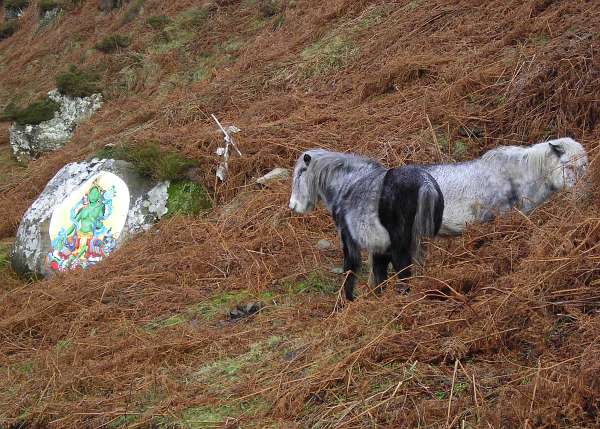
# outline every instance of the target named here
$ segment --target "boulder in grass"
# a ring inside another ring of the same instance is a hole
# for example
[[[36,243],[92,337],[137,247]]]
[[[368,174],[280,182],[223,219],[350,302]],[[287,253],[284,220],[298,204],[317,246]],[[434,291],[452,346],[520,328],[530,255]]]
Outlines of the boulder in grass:
[[[43,153],[59,149],[69,140],[78,124],[87,119],[102,105],[102,94],[96,94],[86,97],[74,97],[63,95],[56,90],[48,92],[48,106],[40,104],[39,113],[45,113],[44,109],[51,105],[55,107],[49,116],[40,117],[41,121],[25,109],[15,114],[15,121],[9,130],[9,136],[12,152],[15,158],[22,162],[39,156]]]
[[[125,161],[108,159],[94,159],[90,161],[69,164],[63,167],[46,186],[43,192],[26,212],[19,226],[10,259],[13,269],[20,274],[43,277],[57,271],[65,271],[75,268],[88,268],[111,254],[128,236],[147,229],[167,213],[167,203],[169,182],[158,182],[139,174],[131,164]]]

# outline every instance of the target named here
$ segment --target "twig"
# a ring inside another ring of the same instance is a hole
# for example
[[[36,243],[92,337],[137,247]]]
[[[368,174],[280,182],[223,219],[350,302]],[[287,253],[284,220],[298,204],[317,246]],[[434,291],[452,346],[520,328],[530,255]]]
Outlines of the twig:
[[[451,411],[451,406],[453,397],[453,393],[456,377],[457,369],[459,361],[459,359],[456,359],[455,361],[453,374],[452,385],[450,391],[447,413],[446,427],[449,428],[450,417]]]

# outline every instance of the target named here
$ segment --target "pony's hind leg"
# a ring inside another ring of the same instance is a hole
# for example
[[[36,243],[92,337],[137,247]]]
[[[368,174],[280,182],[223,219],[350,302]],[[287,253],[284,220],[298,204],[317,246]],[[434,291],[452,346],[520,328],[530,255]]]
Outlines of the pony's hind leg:
[[[376,293],[381,295],[382,289],[382,283],[386,281],[388,277],[388,266],[391,260],[390,254],[372,254],[372,268]]]
[[[398,279],[402,280],[411,276],[411,271],[410,267],[411,263],[411,255],[409,249],[394,249],[392,252],[392,264],[394,268],[398,275]]]
[[[344,259],[344,271],[348,272],[347,276],[344,283],[344,290],[346,299],[350,301],[354,300],[353,292],[356,281],[356,274],[360,267],[360,248],[350,234],[346,227],[341,227],[341,235],[343,247]]]

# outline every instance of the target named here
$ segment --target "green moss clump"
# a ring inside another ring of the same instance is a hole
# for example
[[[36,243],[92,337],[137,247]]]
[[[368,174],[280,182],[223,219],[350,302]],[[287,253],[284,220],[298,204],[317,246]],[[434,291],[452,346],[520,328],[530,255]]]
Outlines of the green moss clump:
[[[164,15],[158,15],[156,16],[152,16],[146,19],[145,24],[155,30],[160,30],[162,29],[172,22],[172,20],[168,17]]]
[[[211,208],[211,203],[205,190],[196,183],[189,181],[178,181],[170,184],[168,191],[168,197],[167,204],[168,214],[197,215],[203,211]]]
[[[4,5],[4,6],[6,10],[10,10],[16,12],[20,11],[28,7],[29,5],[29,0],[5,0]]]
[[[40,0],[39,5],[39,10],[41,15],[45,14],[44,13],[52,10],[61,7],[61,3],[59,1],[55,0]]]
[[[286,282],[283,286],[287,289],[288,293],[322,293],[327,294],[336,293],[340,286],[334,281],[321,273],[314,272],[309,274],[303,279],[297,282]]]
[[[43,99],[32,103],[24,109],[19,109],[12,103],[8,105],[0,119],[5,120],[14,121],[21,125],[36,125],[42,122],[52,119],[59,108],[59,104],[47,97]]]
[[[109,148],[105,148],[96,153],[96,157],[102,158],[121,159],[132,163],[140,174],[162,181],[168,180],[173,181],[181,180],[185,178],[185,174],[188,169],[197,163],[175,152],[166,151],[162,151],[157,144],[151,142],[142,145],[132,146],[127,144]]]
[[[116,34],[104,37],[100,42],[98,42],[95,46],[96,49],[104,53],[111,53],[119,49],[122,49],[128,47],[130,43],[130,37]]]
[[[0,40],[6,39],[7,38],[11,36],[16,32],[17,28],[17,23],[14,19],[5,23],[0,24]]]
[[[72,64],[67,72],[57,75],[55,79],[57,87],[60,93],[64,95],[76,97],[86,97],[96,93],[100,93],[101,91],[98,74],[89,71],[79,70]]]

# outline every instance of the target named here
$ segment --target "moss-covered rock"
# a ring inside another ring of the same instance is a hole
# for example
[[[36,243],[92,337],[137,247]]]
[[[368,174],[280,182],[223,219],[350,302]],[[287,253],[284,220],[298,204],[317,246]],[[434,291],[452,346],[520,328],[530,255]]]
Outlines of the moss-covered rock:
[[[5,0],[4,3],[4,7],[7,12],[12,13],[18,13],[25,9],[29,6],[30,1],[28,0]]]
[[[60,105],[49,97],[46,97],[38,101],[32,103],[28,106],[22,109],[20,109],[13,104],[8,105],[0,119],[14,121],[20,125],[35,125],[53,118]]]
[[[114,52],[119,49],[123,49],[129,46],[130,42],[130,38],[127,36],[117,34],[113,34],[105,37],[99,42],[95,46],[96,49],[104,53],[110,53]]]
[[[212,205],[205,189],[196,183],[189,181],[177,181],[170,184],[168,191],[168,197],[167,204],[168,214],[197,215],[203,211],[210,209]]]
[[[55,77],[57,88],[61,94],[76,97],[86,97],[96,93],[101,93],[101,89],[99,79],[99,75],[90,71],[82,70],[78,70],[76,66],[71,65],[68,71]]]
[[[54,10],[52,9],[57,9],[61,8],[61,2],[60,2],[56,0],[40,0],[39,4],[38,5],[40,13],[40,15],[44,15],[45,13]]]

